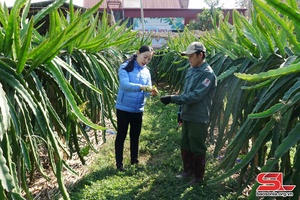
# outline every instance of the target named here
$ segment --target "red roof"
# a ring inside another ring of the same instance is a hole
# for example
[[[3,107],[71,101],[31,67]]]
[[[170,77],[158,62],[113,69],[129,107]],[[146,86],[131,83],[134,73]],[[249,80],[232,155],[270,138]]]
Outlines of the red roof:
[[[143,0],[143,8],[147,9],[148,8],[157,8],[157,9],[161,8],[166,9],[166,8],[175,9],[181,9],[180,0]],[[119,6],[122,8],[140,8],[140,0],[104,0],[100,8],[107,8],[107,4],[109,7],[110,8],[119,8]],[[83,0],[83,7],[88,8],[90,8],[100,1],[101,0]],[[106,3],[109,2],[109,4]]]

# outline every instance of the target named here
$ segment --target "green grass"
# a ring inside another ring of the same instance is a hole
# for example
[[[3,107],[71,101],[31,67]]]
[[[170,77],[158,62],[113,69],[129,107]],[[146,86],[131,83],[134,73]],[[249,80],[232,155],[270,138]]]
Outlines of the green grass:
[[[210,200],[221,199],[238,199],[235,197],[236,187],[236,180],[230,179],[216,185],[202,185],[190,186],[187,184],[189,180],[179,180],[174,176],[182,170],[179,143],[181,135],[181,130],[176,131],[177,119],[177,106],[172,104],[165,106],[160,102],[158,97],[148,99],[144,115],[143,128],[140,138],[139,165],[131,166],[129,159],[129,134],[125,142],[124,157],[124,164],[127,172],[119,172],[115,170],[114,149],[114,143],[115,135],[108,137],[106,142],[102,147],[100,152],[97,157],[93,166],[90,166],[91,173],[87,175],[72,188],[70,190],[71,199],[87,199],[100,200],[111,199],[130,200],[135,199],[146,200],[157,199],[161,200],[196,199]],[[205,178],[207,180],[219,175],[214,170],[219,162],[212,156],[212,150],[210,147],[207,157],[208,157]]]

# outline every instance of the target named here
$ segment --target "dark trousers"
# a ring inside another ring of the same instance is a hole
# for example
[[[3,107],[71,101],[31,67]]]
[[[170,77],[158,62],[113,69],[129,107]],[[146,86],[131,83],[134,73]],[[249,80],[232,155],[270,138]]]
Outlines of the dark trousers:
[[[130,138],[130,152],[131,164],[139,163],[138,162],[138,155],[139,137],[141,132],[142,122],[143,113],[132,113],[120,110],[117,109],[117,135],[115,141],[115,150],[116,164],[117,168],[123,167],[123,156],[124,144],[128,130],[129,124],[130,126],[130,132],[129,130]]]
[[[204,123],[191,122],[183,121],[182,128],[181,147],[181,149],[191,151],[193,155],[205,155],[206,153],[207,148],[205,143],[208,133],[208,125]]]

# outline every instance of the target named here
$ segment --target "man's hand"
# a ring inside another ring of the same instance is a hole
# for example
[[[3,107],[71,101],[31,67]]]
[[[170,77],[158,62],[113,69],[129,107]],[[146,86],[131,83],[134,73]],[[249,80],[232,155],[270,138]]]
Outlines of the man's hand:
[[[170,102],[171,104],[171,95],[168,95],[161,97],[160,100],[163,104],[168,105]]]

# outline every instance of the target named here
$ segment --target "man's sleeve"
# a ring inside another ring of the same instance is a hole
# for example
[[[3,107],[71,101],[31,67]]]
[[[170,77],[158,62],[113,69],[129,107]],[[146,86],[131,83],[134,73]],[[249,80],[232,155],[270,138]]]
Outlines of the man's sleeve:
[[[171,101],[172,102],[180,105],[183,104],[190,104],[198,102],[202,100],[207,95],[211,88],[215,86],[215,76],[211,73],[209,73],[201,79],[198,82],[194,90],[185,94],[178,95],[174,96],[172,96]]]

